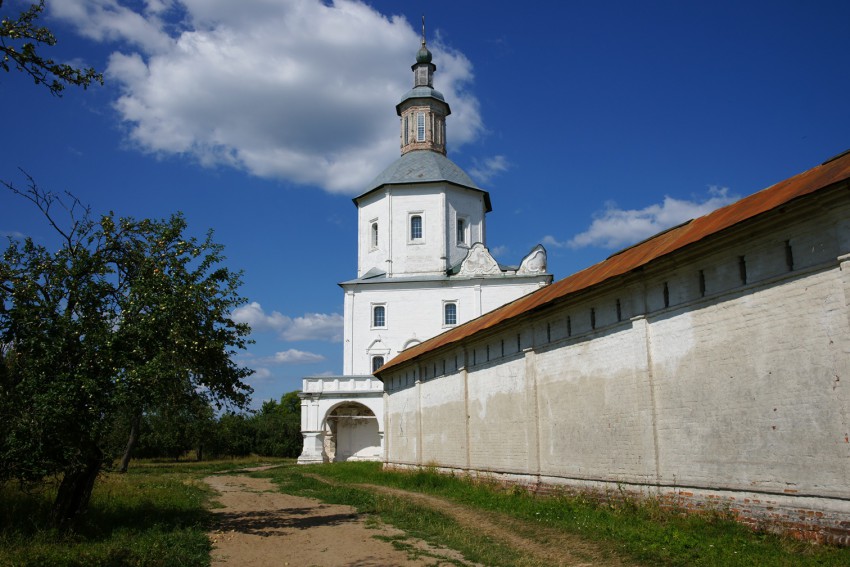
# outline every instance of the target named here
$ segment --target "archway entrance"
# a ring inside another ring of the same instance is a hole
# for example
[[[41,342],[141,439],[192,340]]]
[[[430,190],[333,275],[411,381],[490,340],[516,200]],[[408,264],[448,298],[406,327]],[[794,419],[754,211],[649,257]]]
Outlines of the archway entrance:
[[[376,416],[369,408],[362,404],[348,401],[335,406],[327,415],[325,422],[325,450],[331,462],[340,462],[360,460],[378,460],[382,459],[380,434]]]

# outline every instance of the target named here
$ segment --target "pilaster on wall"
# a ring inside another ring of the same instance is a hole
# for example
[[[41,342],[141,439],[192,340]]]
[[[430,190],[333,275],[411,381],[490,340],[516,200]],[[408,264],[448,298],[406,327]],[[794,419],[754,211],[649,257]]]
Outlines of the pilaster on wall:
[[[845,254],[837,258],[839,265],[844,293],[845,307],[850,307],[850,254]],[[844,310],[848,313],[848,320],[850,323],[850,308]]]
[[[537,386],[536,353],[533,348],[525,348],[525,378],[527,413],[528,417],[527,426],[528,451],[527,462],[527,470],[528,474],[539,476],[540,472],[540,431],[539,404]]]
[[[649,400],[649,419],[651,427],[652,442],[656,483],[661,483],[661,473],[659,439],[658,432],[656,388],[654,375],[653,352],[650,323],[645,315],[638,315],[631,319],[632,329],[636,336],[634,342],[637,349],[643,348],[643,352],[638,351],[635,358],[645,361],[645,366],[640,370],[646,381]]]

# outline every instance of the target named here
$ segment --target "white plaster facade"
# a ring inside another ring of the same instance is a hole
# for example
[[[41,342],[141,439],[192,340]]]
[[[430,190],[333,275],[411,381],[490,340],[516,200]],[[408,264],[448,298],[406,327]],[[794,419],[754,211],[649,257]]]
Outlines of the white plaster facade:
[[[298,460],[299,464],[312,464],[332,461],[363,460],[380,460],[383,453],[383,383],[370,375],[360,376],[304,377],[301,395],[301,428],[304,439],[304,448]]]
[[[340,284],[344,291],[344,353],[343,376],[305,377],[301,394],[304,447],[298,463],[310,463],[357,459],[381,460],[383,443],[383,383],[371,376],[373,371],[405,349],[549,284],[553,280],[546,268],[546,253],[542,246],[535,247],[517,267],[500,266],[486,248],[485,216],[491,209],[489,194],[478,187],[460,168],[445,157],[445,118],[450,112],[449,106],[431,84],[435,67],[423,42],[414,67],[415,87],[403,97],[397,108],[401,121],[402,156],[392,164],[354,201],[358,211],[358,245],[357,278]]]
[[[620,275],[582,287],[583,272],[539,292],[546,300],[529,296],[516,303],[534,305],[527,313],[512,305],[509,318],[494,310],[492,327],[479,324],[471,331],[456,329],[456,341],[441,337],[433,349],[427,342],[378,373],[385,383],[386,466],[395,467],[431,465],[540,486],[557,486],[618,494],[620,489],[659,496],[685,507],[726,506],[744,522],[772,526],[814,539],[850,544],[850,257],[850,154],[718,211],[701,226],[715,226],[742,209],[773,200],[778,204],[754,217],[702,238]],[[635,257],[692,229],[685,225],[608,259],[611,271],[631,253]],[[784,203],[775,194],[796,183],[807,191]],[[804,186],[820,176],[825,184],[812,190]]]

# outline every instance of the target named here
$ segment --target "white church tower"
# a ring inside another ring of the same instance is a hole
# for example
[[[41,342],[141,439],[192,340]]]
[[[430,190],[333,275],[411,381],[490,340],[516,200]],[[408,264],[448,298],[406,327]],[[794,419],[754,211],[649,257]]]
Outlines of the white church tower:
[[[492,210],[489,193],[478,187],[462,169],[446,157],[446,119],[452,111],[441,93],[433,88],[435,66],[424,36],[413,67],[414,85],[395,107],[400,119],[401,157],[384,170],[354,201],[358,211],[358,251],[357,278],[339,284],[344,289],[344,376],[304,378],[302,394],[302,430],[305,445],[299,464],[356,459],[381,460],[383,453],[383,385],[371,373],[403,350],[552,282],[552,275],[546,271],[546,251],[538,244],[516,268],[498,264],[486,248],[485,215]]]

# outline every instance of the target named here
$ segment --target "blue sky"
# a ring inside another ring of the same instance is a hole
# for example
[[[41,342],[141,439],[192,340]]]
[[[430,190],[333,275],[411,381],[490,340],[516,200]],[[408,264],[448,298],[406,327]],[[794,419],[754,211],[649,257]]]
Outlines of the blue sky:
[[[60,40],[50,52],[54,59],[93,66],[106,72],[106,86],[68,90],[60,100],[16,71],[0,74],[3,126],[0,141],[0,178],[22,184],[21,168],[47,190],[72,192],[96,211],[136,217],[162,217],[183,210],[195,235],[214,228],[216,240],[226,246],[229,267],[244,270],[243,293],[251,303],[236,315],[254,325],[256,342],[240,360],[255,369],[255,405],[300,387],[301,376],[342,372],[342,293],[336,283],[356,276],[356,210],[350,199],[399,154],[395,103],[410,86],[423,12],[436,67],[435,84],[453,108],[447,123],[449,156],[491,193],[494,210],[488,217],[488,246],[502,263],[516,263],[539,241],[549,249],[549,269],[560,279],[610,255],[615,250],[809,168],[850,147],[850,33],[850,2],[517,2],[249,0],[48,0],[45,21]],[[26,235],[50,244],[50,230],[26,202],[0,191],[0,235]],[[5,0],[0,15],[16,14],[26,3]]]

